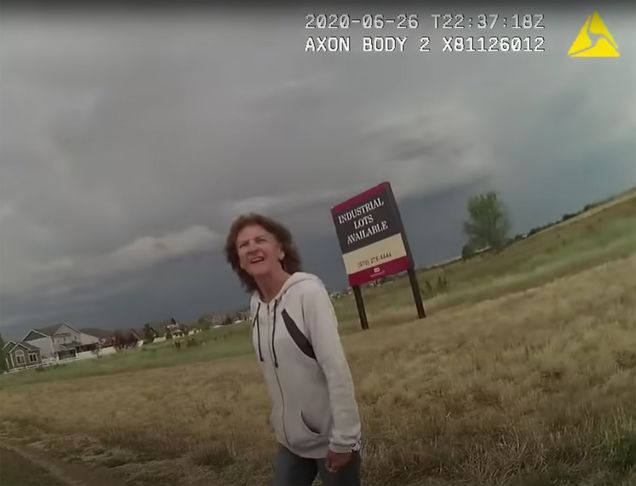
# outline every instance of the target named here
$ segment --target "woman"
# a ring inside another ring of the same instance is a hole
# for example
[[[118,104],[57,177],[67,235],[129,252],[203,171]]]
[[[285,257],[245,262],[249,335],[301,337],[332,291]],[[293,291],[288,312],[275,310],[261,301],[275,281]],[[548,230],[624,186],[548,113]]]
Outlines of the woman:
[[[310,486],[317,475],[328,486],[351,486],[360,484],[360,461],[361,427],[350,370],[337,331],[337,319],[327,291],[317,276],[300,271],[300,259],[289,230],[277,222],[258,214],[240,216],[232,225],[225,246],[226,257],[246,289],[251,292],[252,340],[272,405],[270,418],[279,446],[276,462],[275,486]]]

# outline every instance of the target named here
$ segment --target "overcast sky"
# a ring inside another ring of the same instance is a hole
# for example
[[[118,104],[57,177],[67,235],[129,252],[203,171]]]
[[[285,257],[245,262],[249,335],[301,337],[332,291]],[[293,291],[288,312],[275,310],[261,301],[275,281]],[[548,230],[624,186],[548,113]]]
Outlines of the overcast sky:
[[[593,6],[580,4],[564,10],[534,9],[544,13],[546,29],[523,34],[545,36],[546,53],[441,54],[441,36],[458,33],[427,30],[434,52],[418,54],[420,32],[407,32],[407,53],[367,54],[360,52],[362,28],[331,35],[351,35],[352,52],[345,54],[314,54],[303,52],[307,35],[325,35],[304,29],[306,9],[278,9],[270,13],[227,12],[131,14],[43,15],[5,12],[0,19],[0,333],[20,337],[24,329],[65,321],[77,327],[127,327],[172,316],[189,321],[204,313],[242,308],[248,300],[222,257],[222,244],[232,219],[243,211],[260,211],[280,219],[294,230],[307,271],[318,273],[332,290],[347,285],[329,208],[378,182],[391,181],[418,266],[459,255],[463,241],[461,226],[467,197],[484,189],[498,190],[509,208],[516,233],[561,217],[563,213],[636,185],[636,43],[634,7],[605,7],[600,13],[619,46],[621,59],[570,59],[567,50]],[[408,8],[424,17],[432,12],[414,5]],[[373,10],[392,13],[377,2]],[[375,34],[395,35],[392,28]],[[484,35],[472,29],[461,34]],[[512,14],[498,6],[490,10]]]

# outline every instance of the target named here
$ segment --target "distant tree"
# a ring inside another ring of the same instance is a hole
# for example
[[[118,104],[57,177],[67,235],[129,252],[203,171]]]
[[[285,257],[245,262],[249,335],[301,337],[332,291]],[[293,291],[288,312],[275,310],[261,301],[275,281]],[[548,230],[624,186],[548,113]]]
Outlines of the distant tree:
[[[168,328],[166,331],[166,336],[165,334],[166,339],[172,339],[173,337],[171,332]]]
[[[0,335],[0,372],[7,371],[8,371],[8,365],[5,352],[3,350],[5,343],[3,339],[1,333]]]
[[[468,243],[475,249],[481,249],[489,246],[496,250],[500,250],[504,246],[508,239],[508,235],[510,228],[510,224],[506,208],[495,192],[489,192],[471,197],[468,202],[468,219],[464,221],[463,229],[469,239]]]
[[[131,331],[130,330],[127,334],[127,345],[130,346],[136,346],[139,340],[137,335]]]
[[[137,343],[138,339],[132,331],[125,332],[117,330],[114,335],[115,344],[114,344],[117,349],[121,349],[134,346]]]
[[[143,333],[144,343],[149,343],[153,341],[155,337],[155,335],[149,323],[146,323],[144,326]]]
[[[115,348],[120,349],[124,347],[126,343],[126,339],[123,334],[122,331],[117,330],[114,334]]]
[[[196,326],[200,329],[203,330],[208,330],[213,324],[211,316],[207,315],[204,314],[198,318]]]
[[[472,244],[469,242],[462,247],[462,259],[466,260],[473,256],[475,253],[475,249]]]

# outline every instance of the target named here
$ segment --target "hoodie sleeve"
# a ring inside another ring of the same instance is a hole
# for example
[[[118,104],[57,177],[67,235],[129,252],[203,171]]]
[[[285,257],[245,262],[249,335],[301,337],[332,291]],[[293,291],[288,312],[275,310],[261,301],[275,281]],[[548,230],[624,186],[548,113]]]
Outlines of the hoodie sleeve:
[[[337,329],[338,324],[334,309],[328,294],[323,285],[316,282],[307,285],[303,297],[303,311],[305,323],[317,360],[325,375],[328,389],[330,404],[334,422],[330,435],[329,447],[333,452],[342,453],[358,450],[360,446],[361,426],[350,369],[345,356]]]

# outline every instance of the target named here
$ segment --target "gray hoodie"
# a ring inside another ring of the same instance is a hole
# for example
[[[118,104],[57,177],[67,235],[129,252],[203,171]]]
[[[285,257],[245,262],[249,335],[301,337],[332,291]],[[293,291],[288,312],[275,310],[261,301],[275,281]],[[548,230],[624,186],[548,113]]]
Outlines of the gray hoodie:
[[[323,283],[314,275],[297,271],[285,283],[275,298],[269,303],[262,302],[257,291],[251,296],[250,305],[253,326],[252,340],[262,371],[272,406],[270,422],[274,429],[277,440],[295,454],[308,458],[324,458],[329,450],[342,453],[360,450],[361,427],[350,370],[344,354],[337,329],[337,320],[331,301]]]

